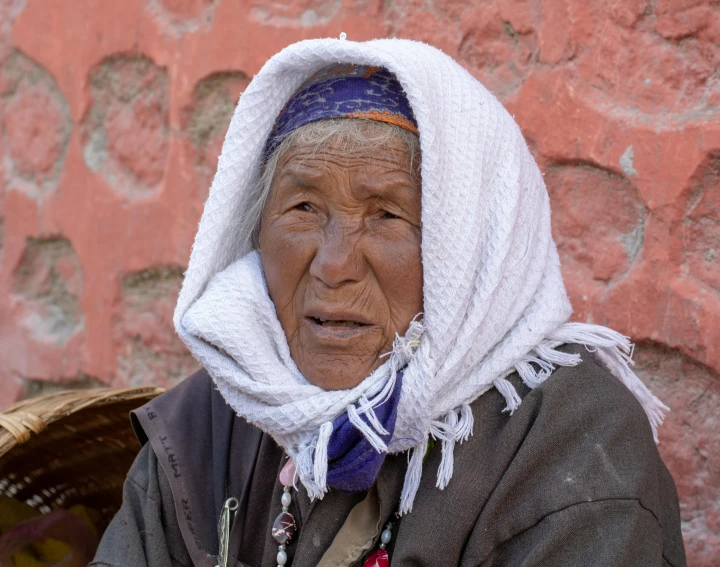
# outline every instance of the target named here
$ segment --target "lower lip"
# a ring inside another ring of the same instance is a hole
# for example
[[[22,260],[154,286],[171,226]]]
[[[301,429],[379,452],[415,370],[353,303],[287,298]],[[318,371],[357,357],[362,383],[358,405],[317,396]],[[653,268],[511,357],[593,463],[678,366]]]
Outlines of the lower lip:
[[[305,321],[311,333],[320,340],[341,341],[346,341],[358,338],[370,332],[375,327],[372,325],[363,325],[351,327],[347,326],[343,326],[323,325],[319,324],[310,318],[306,318]]]

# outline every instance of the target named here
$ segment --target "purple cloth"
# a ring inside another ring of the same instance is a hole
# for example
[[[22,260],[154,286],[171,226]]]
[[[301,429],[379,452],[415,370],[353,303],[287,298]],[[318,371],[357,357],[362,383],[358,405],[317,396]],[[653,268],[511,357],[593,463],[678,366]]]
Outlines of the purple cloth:
[[[344,493],[351,493],[369,489],[374,483],[387,454],[379,452],[372,447],[363,434],[352,425],[346,413],[337,418],[333,423],[333,432],[330,438],[328,448],[328,464],[327,485]],[[397,375],[397,381],[390,397],[382,404],[375,408],[375,412],[380,422],[390,435],[380,435],[384,442],[389,443],[394,432],[397,414],[397,410],[402,388],[402,370]]]
[[[404,91],[394,75],[384,68],[348,64],[342,65],[338,64],[321,70],[305,82],[291,97],[281,112],[268,139],[264,153],[263,162],[267,161],[273,152],[289,133],[306,124],[317,121],[338,118],[357,118],[373,120],[396,125],[417,134],[418,130],[416,121]]]

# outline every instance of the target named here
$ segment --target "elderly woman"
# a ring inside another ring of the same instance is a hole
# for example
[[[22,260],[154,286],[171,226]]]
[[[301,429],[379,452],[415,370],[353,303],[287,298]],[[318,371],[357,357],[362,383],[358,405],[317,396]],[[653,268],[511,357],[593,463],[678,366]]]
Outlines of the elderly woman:
[[[489,566],[574,565],[685,566],[675,486],[655,447],[656,430],[666,409],[629,370],[631,344],[608,328],[567,322],[571,313],[550,228],[549,202],[541,175],[515,123],[498,101],[451,58],[424,44],[397,39],[358,43],[342,40],[311,40],[290,46],[268,62],[243,94],[229,129],[176,310],[175,327],[204,369],[133,414],[134,426],[144,446],[127,478],[123,506],[103,538],[94,565],[173,566]]]

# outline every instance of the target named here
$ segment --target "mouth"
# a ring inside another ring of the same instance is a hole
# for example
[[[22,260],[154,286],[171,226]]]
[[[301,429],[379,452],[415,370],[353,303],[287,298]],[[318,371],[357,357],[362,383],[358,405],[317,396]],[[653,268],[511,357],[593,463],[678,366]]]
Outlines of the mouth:
[[[316,317],[312,316],[307,318],[315,324],[327,328],[331,327],[348,328],[357,328],[369,326],[365,323],[353,320],[337,319],[327,319],[320,317]]]
[[[338,346],[345,345],[347,341],[355,341],[377,327],[370,322],[354,314],[344,313],[331,314],[325,313],[312,313],[305,317],[305,321],[310,332],[314,338],[322,343],[332,344]]]

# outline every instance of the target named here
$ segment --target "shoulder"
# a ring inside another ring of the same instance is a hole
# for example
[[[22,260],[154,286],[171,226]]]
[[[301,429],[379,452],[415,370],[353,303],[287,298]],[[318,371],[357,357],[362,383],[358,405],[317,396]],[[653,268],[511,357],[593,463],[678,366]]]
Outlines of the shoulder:
[[[543,426],[557,432],[582,426],[584,437],[603,437],[609,439],[613,431],[623,430],[623,438],[634,443],[655,447],[649,422],[641,405],[627,387],[596,360],[594,354],[580,345],[566,345],[562,350],[580,355],[582,361],[575,367],[558,367],[548,379],[536,389],[527,392],[523,400],[526,409],[534,409]]]
[[[558,367],[548,379],[535,389],[522,391],[523,403],[507,421],[508,432],[515,429],[522,435],[523,454],[545,453],[554,455],[558,463],[573,464],[577,467],[597,467],[598,475],[603,471],[608,472],[609,463],[616,462],[624,471],[625,479],[634,471],[663,468],[653,437],[649,421],[641,405],[627,387],[596,360],[594,354],[580,345],[565,345],[562,350],[581,355],[581,361],[577,366]],[[514,382],[520,382],[516,376]]]
[[[472,444],[475,451],[482,451],[488,440],[494,440],[505,446],[514,445],[529,447],[562,441],[566,445],[576,444],[576,448],[584,450],[595,444],[633,445],[645,447],[644,457],[653,458],[657,455],[649,422],[643,408],[625,385],[596,360],[593,354],[580,345],[564,345],[560,350],[580,355],[581,361],[577,366],[559,367],[539,386],[534,389],[528,388],[516,373],[508,377],[522,399],[520,406],[512,415],[505,411],[506,401],[494,387],[472,403],[473,412],[477,419],[474,434],[478,441]],[[636,455],[633,461],[637,461],[642,455]]]
[[[575,367],[558,367],[543,384],[532,390],[525,387],[518,376],[509,377],[524,400],[512,416],[502,412],[506,401],[497,391],[491,390],[473,404],[476,424],[473,438],[461,447],[468,454],[461,460],[471,463],[486,463],[483,476],[490,479],[479,496],[482,510],[478,520],[478,533],[488,531],[482,537],[483,549],[490,550],[563,510],[596,510],[604,502],[643,514],[662,531],[663,551],[680,557],[682,548],[678,501],[674,483],[657,450],[647,416],[632,393],[582,346],[568,344],[562,350],[579,354],[583,361]],[[472,491],[475,481],[464,489]],[[634,529],[631,521],[626,529]]]
[[[208,556],[217,550],[215,522],[219,515],[228,487],[244,486],[253,469],[262,433],[236,414],[217,390],[213,380],[205,370],[200,370],[173,388],[132,413],[133,425],[140,440],[146,447],[134,472],[133,481],[144,486],[143,459],[149,459],[150,469],[156,468],[167,489],[161,502],[171,502],[183,540],[194,563],[198,565],[208,564]],[[233,454],[233,438],[242,449],[237,455]],[[227,477],[230,470],[234,471],[236,478]],[[236,467],[234,462],[236,458],[241,462]]]
[[[187,430],[189,424],[192,430],[198,432],[211,427],[211,417],[213,409],[217,411],[227,410],[228,417],[232,415],[232,410],[224,401],[215,387],[212,379],[206,370],[202,368],[172,388],[131,413],[132,425],[139,440],[144,444],[150,436],[150,432],[156,428],[157,420],[161,420],[168,429],[177,431],[176,427],[180,427],[180,431]],[[217,403],[220,399],[224,403]]]
[[[490,452],[497,467],[491,500],[497,500],[498,506],[512,495],[523,494],[529,516],[535,518],[540,514],[582,502],[618,499],[636,500],[657,517],[663,516],[664,506],[677,502],[674,484],[657,450],[647,416],[632,393],[581,345],[566,345],[562,350],[582,355],[582,362],[575,367],[560,367],[540,386],[532,390],[525,387],[517,376],[510,377],[524,400],[512,416],[502,412],[505,406],[503,397],[493,389],[473,404],[477,421],[476,432],[467,449],[479,460],[488,458]]]

